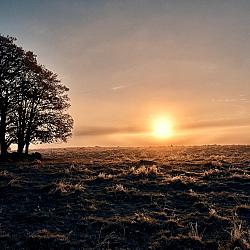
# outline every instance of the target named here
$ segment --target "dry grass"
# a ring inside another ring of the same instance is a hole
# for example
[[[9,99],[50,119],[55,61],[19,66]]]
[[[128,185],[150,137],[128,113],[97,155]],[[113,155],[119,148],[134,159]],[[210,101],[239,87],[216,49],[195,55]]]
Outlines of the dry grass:
[[[220,170],[216,168],[214,169],[210,169],[203,172],[205,173],[203,173],[205,177],[207,177],[212,175],[216,175],[221,172],[220,171]]]
[[[209,211],[209,216],[216,216],[217,214],[216,210],[214,208],[210,208]]]
[[[156,175],[160,172],[159,171],[156,165],[148,166],[143,165],[137,168],[132,167],[131,171],[133,175],[142,175],[146,176],[151,175]]]
[[[44,239],[55,239],[61,241],[67,241],[69,240],[68,236],[70,235],[66,235],[61,233],[56,232],[52,232],[46,229],[42,229],[37,231],[32,234],[31,234],[30,238],[39,240]]]
[[[36,159],[36,160],[33,161],[33,164],[36,166],[43,166],[43,164],[41,160]]]
[[[156,221],[151,217],[142,212],[137,212],[139,213],[135,213],[135,220],[133,221],[143,223],[148,222],[146,223],[150,222],[152,223]]]
[[[189,237],[190,237],[196,240],[201,241],[202,241],[203,233],[199,233],[198,229],[198,225],[197,222],[195,223],[190,223],[190,228]]]
[[[126,192],[127,191],[127,187],[126,189],[122,184],[117,184],[110,189],[114,191],[114,192],[118,192],[118,193],[122,192]]]
[[[244,146],[207,146],[205,147],[169,147],[135,148],[99,148],[61,149],[42,152],[43,156],[43,167],[35,167],[33,162],[7,163],[0,164],[0,232],[0,248],[13,249],[167,249],[220,249],[249,249],[249,201],[250,147]]]
[[[113,179],[113,175],[109,174],[106,174],[102,172],[100,173],[99,173],[97,177],[98,179],[102,179],[106,180]]]
[[[223,165],[223,163],[219,161],[211,161],[210,163],[212,167],[222,167]]]
[[[3,177],[7,177],[12,176],[14,175],[7,170],[2,170],[4,171],[0,171],[0,176]]]
[[[54,188],[48,193],[54,193],[58,192],[63,193],[71,193],[76,191],[83,192],[85,190],[84,186],[80,183],[74,184],[68,183],[61,180],[61,181],[56,182],[54,185]]]
[[[238,246],[243,248],[241,249],[250,249],[249,239],[250,237],[250,230],[249,228],[247,229],[244,228],[241,220],[240,220],[235,217],[233,219],[233,226],[230,233],[231,239],[232,244],[236,246],[237,247],[236,245],[240,245]]]
[[[21,187],[22,179],[21,177],[15,177],[11,179],[8,183],[9,186],[14,187]]]

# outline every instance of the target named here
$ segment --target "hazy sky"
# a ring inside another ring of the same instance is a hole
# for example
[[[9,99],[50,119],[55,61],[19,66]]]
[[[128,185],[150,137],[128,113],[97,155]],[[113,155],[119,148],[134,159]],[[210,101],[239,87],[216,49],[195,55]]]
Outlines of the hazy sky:
[[[26,49],[34,51],[38,56],[38,61],[58,74],[64,84],[69,87],[72,106],[70,111],[75,121],[74,135],[67,146],[104,145],[129,145],[178,144],[199,144],[222,143],[243,144],[250,143],[250,0],[244,0],[48,0],[0,0],[0,33],[17,37],[17,43]],[[147,134],[154,118],[160,116],[167,116],[174,122],[174,136],[164,141],[152,138]]]

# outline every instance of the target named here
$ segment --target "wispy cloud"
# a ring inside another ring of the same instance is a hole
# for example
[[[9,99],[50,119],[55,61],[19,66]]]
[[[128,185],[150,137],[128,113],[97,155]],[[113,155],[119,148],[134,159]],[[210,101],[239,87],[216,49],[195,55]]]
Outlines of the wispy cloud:
[[[250,126],[250,116],[249,118],[239,119],[228,119],[210,120],[206,120],[188,123],[178,126],[182,129],[204,129],[209,128],[228,127],[237,127],[246,126]]]
[[[75,133],[75,135],[80,136],[98,136],[116,134],[138,134],[144,132],[143,130],[137,127],[133,126],[130,126],[126,127],[87,127],[80,129],[78,129]]]
[[[224,98],[214,98],[211,100],[212,102],[221,103],[249,103],[250,101],[249,97],[248,96],[244,94],[240,94],[239,96]]]
[[[125,85],[117,85],[119,86],[114,86],[110,89],[114,91],[115,91],[123,89],[129,86]]]

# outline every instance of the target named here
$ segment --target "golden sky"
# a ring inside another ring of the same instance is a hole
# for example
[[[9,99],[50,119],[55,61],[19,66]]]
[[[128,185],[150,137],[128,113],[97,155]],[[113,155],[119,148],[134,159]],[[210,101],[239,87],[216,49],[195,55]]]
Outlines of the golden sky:
[[[73,136],[69,143],[55,146],[91,146],[95,145],[108,146],[130,146],[176,144],[249,144],[250,140],[250,14],[250,1],[244,0],[154,0],[118,0],[32,1],[2,0],[0,12],[0,30],[2,34],[18,37],[17,43],[37,54],[39,62],[58,73],[63,83],[69,87],[72,106],[70,111],[75,121]],[[172,127],[172,135],[162,139],[152,136],[152,123],[158,118],[168,118]]]

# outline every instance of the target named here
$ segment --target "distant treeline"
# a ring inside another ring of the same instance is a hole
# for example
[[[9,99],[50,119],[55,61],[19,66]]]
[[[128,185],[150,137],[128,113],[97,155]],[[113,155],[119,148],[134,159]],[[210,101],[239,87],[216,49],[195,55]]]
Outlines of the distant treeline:
[[[7,36],[0,36],[0,133],[1,157],[7,156],[7,151],[11,144],[17,144],[17,153],[28,153],[29,147],[31,143],[50,143],[58,141],[66,141],[71,134],[73,126],[73,119],[67,112],[70,105],[69,98],[67,94],[69,89],[61,83],[56,74],[45,68],[45,66],[38,64],[35,54],[30,51],[26,51],[14,43],[17,39]]]

